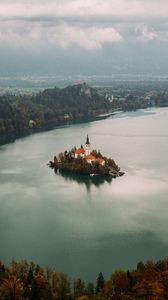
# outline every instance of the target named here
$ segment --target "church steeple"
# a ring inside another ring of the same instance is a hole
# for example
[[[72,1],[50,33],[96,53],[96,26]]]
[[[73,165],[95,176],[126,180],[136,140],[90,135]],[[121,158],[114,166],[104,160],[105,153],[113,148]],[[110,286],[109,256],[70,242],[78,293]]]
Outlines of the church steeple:
[[[90,145],[90,143],[88,135],[87,134],[86,145]]]
[[[85,147],[85,152],[86,156],[90,155],[91,151],[90,147],[90,143],[88,135],[87,136]]]

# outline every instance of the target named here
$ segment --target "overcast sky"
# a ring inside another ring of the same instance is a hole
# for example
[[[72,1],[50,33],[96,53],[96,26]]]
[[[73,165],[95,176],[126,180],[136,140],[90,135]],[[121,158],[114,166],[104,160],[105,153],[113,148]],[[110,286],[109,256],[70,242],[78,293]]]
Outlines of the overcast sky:
[[[168,42],[168,0],[0,0],[0,50],[1,72],[9,74],[22,73],[65,73],[86,73],[90,74],[123,73],[164,73],[168,72],[167,52]]]

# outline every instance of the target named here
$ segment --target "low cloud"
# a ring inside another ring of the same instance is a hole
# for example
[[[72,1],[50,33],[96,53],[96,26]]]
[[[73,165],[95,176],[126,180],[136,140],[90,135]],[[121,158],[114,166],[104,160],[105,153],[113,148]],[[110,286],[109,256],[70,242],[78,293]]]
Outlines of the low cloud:
[[[138,35],[139,38],[143,40],[147,40],[151,41],[156,39],[160,39],[161,38],[161,34],[159,38],[159,36],[153,29],[153,28],[150,29],[146,26],[148,25],[139,25],[136,29],[136,31]]]
[[[146,72],[146,70],[157,72],[167,72],[166,58],[168,39],[168,0],[162,0],[73,0],[0,0],[0,57],[3,68],[5,74],[10,70],[27,70],[36,69],[50,70],[52,68],[59,71],[73,69],[81,71],[82,68],[94,72],[120,72],[127,73],[139,70],[138,72]],[[18,63],[23,55],[23,64]]]
[[[79,26],[69,25],[65,23],[57,24],[50,24],[50,26],[45,26],[46,24],[42,23],[36,24],[26,23],[22,20],[22,27],[20,22],[16,21],[12,21],[7,24],[11,26],[6,26],[5,22],[1,23],[0,32],[0,43],[11,44],[15,43],[18,44],[32,44],[35,42],[44,41],[42,42],[53,44],[65,48],[72,46],[77,46],[86,49],[90,50],[97,49],[101,49],[104,43],[112,43],[121,42],[122,38],[119,32],[115,29],[111,27],[93,27]]]
[[[88,28],[82,27],[78,27],[74,26],[70,27],[65,24],[52,28],[48,33],[47,31],[47,37],[48,41],[52,43],[57,44],[65,48],[69,46],[76,45],[83,48],[91,50],[92,49],[98,49],[102,48],[103,44],[106,43],[111,43],[120,42],[122,39],[121,35],[113,28],[109,27],[105,28],[95,27],[86,27]]]
[[[89,50],[100,49],[107,44],[117,43],[123,41],[127,42],[132,41],[152,41],[156,39],[161,40],[168,40],[168,32],[167,23],[165,19],[168,15],[168,2],[164,0],[159,1],[155,0],[91,0],[28,0],[1,0],[0,7],[0,42],[6,44],[19,45],[23,44],[36,47],[36,42],[44,42],[49,45],[55,45],[60,47],[67,48],[71,46],[75,46]]]

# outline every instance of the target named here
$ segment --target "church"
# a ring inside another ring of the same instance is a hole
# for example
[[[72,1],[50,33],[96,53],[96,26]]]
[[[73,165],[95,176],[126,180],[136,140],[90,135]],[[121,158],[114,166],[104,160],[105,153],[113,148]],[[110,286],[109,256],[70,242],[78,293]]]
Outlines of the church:
[[[86,160],[90,165],[93,162],[97,162],[103,166],[105,165],[105,160],[101,158],[97,158],[91,154],[91,147],[88,135],[87,134],[86,142],[84,148],[82,145],[81,148],[76,149],[75,154],[75,158],[81,157],[86,159]]]

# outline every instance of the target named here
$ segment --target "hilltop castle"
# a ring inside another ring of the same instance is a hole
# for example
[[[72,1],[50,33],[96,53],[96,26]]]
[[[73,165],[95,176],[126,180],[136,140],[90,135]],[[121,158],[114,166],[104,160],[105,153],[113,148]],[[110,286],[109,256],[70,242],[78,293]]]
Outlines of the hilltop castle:
[[[105,165],[105,160],[102,158],[97,158],[91,154],[91,146],[88,135],[87,134],[86,142],[84,148],[82,145],[80,148],[76,149],[75,154],[75,158],[81,157],[86,159],[88,163],[97,162],[103,166]]]

